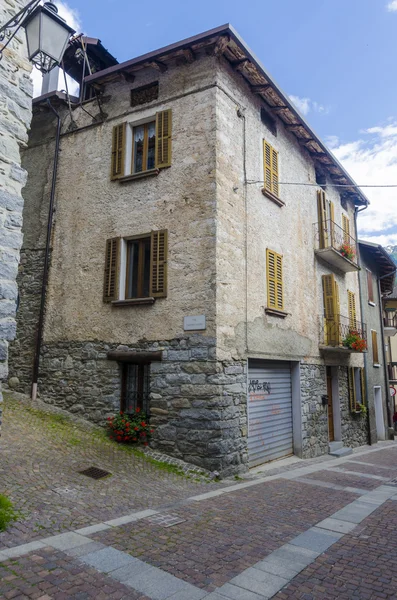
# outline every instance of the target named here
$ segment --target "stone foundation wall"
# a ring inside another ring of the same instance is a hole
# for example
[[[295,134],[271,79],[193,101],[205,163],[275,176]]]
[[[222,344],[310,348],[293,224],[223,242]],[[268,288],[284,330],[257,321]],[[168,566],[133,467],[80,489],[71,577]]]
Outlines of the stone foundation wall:
[[[345,446],[350,447],[356,447],[364,445],[368,443],[368,423],[366,415],[356,415],[351,413],[349,407],[348,380],[348,373],[346,367],[339,367],[338,371],[341,417],[342,440]]]
[[[301,364],[300,370],[301,376],[301,395],[302,417],[302,450],[303,458],[311,458],[328,453],[328,422],[327,407],[322,404],[322,396],[327,393],[326,384],[326,368],[322,365]]]
[[[43,344],[38,389],[41,396],[50,403],[103,425],[107,417],[120,409],[121,383],[121,369],[118,362],[106,358],[110,350],[163,351],[163,361],[150,363],[150,401],[151,423],[155,431],[151,444],[153,448],[209,470],[228,475],[247,470],[246,415],[246,363],[237,361],[223,363],[215,359],[215,338],[193,335],[167,341],[143,342],[133,346],[123,346],[101,342],[63,342]],[[20,371],[21,380],[16,384],[18,389],[23,389],[26,384],[24,374]]]

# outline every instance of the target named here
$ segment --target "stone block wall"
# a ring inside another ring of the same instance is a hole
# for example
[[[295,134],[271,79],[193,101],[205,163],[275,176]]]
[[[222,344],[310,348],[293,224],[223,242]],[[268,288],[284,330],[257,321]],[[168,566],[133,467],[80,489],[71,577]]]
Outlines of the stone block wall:
[[[366,416],[361,414],[357,415],[351,413],[349,407],[348,380],[348,373],[346,367],[339,367],[338,371],[339,389],[341,416],[341,422],[342,440],[345,446],[352,447],[356,447],[364,445],[368,443],[368,421]]]
[[[15,313],[18,294],[16,280],[22,236],[21,232],[23,200],[21,192],[26,182],[27,173],[21,166],[20,151],[27,143],[31,117],[31,101],[33,86],[30,77],[31,65],[27,60],[24,29],[22,29],[5,50],[0,65],[0,383],[8,377],[8,343],[14,339],[16,330]],[[0,23],[4,24],[22,8],[26,2],[6,0],[0,4]],[[0,389],[0,427],[1,425],[1,406],[2,398]]]
[[[326,367],[323,365],[307,364],[301,364],[300,370],[301,374],[301,395],[302,417],[302,450],[303,458],[311,458],[328,453],[328,422],[327,407],[323,406],[321,396],[327,393],[326,384]]]
[[[198,335],[192,335],[170,340],[147,342],[127,346],[95,341],[46,343],[42,347],[39,387],[40,393],[48,402],[100,424],[105,424],[106,418],[120,409],[121,386],[121,369],[118,362],[106,358],[109,351],[162,351],[163,361],[150,363],[150,421],[155,431],[150,445],[155,449],[212,471],[219,471],[223,476],[245,471],[247,467],[246,363],[242,361],[219,362],[216,358],[214,338]],[[25,378],[22,372],[18,387],[22,389],[30,382],[30,372]]]

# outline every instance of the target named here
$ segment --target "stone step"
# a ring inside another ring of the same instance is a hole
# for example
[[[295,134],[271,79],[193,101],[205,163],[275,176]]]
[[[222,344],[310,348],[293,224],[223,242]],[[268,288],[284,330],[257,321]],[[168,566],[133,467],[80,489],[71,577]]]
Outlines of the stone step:
[[[334,451],[342,448],[343,446],[343,442],[341,441],[331,441],[333,442],[329,442],[329,452],[333,452]]]
[[[343,447],[341,448],[336,450],[328,453],[332,456],[339,457],[339,458],[342,457],[347,456],[353,453],[353,452],[352,448],[347,447]]]

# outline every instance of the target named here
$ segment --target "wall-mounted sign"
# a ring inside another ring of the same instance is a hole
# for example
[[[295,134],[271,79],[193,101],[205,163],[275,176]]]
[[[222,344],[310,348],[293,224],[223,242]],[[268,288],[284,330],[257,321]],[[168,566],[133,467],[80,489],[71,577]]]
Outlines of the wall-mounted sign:
[[[184,330],[186,331],[199,330],[205,330],[206,328],[206,319],[205,315],[200,315],[196,316],[190,316],[184,317]]]
[[[390,387],[390,393],[393,398],[396,394],[396,389],[394,387]]]

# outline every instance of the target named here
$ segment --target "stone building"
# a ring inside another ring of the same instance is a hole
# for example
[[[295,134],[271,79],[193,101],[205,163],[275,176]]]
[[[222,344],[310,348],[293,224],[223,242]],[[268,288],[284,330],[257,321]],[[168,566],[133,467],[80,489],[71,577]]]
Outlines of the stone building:
[[[29,147],[24,153],[24,167],[29,171],[24,218],[24,246],[19,281],[21,292],[17,339],[12,350],[13,384],[21,391],[29,392],[40,296],[39,277],[42,267],[48,206],[48,174],[53,153],[55,121],[44,100],[50,95],[63,119],[48,289],[40,364],[39,393],[48,401],[99,423],[120,408],[128,412],[139,406],[148,413],[155,431],[151,445],[159,450],[223,474],[241,472],[251,466],[294,453],[305,458],[367,443],[367,421],[356,409],[362,403],[363,361],[360,345],[367,334],[360,315],[356,222],[357,209],[368,204],[363,194],[230,26],[224,26],[85,77],[84,97],[99,96],[69,110],[66,96],[58,92],[36,99]],[[351,386],[358,392],[352,406]]]
[[[23,202],[22,191],[26,181],[26,171],[21,166],[20,149],[26,147],[28,139],[28,131],[31,120],[31,100],[33,88],[30,76],[31,66],[28,62],[24,30],[21,30],[4,51],[0,64],[0,222],[0,382],[8,378],[8,344],[15,337],[16,325],[15,315],[18,295],[16,281],[22,237],[21,231]],[[25,2],[14,0],[0,3],[0,25],[5,24],[24,6]],[[1,427],[2,397],[0,386],[0,425]],[[0,51],[3,46],[0,41]]]
[[[394,414],[397,410],[397,335],[397,287],[395,284],[391,293],[389,293],[383,297],[384,319],[384,328],[386,356],[389,383],[392,395],[391,400],[391,412]]]
[[[392,294],[396,271],[396,266],[386,250],[381,245],[359,240],[360,264],[361,295],[363,318],[367,325],[367,339],[368,351],[364,356],[365,363],[368,413],[370,440],[371,444],[388,438],[388,431],[392,423],[391,418],[389,386],[386,358],[385,345],[387,338],[397,333],[397,328],[393,315],[384,311],[382,297],[387,301],[388,294]]]

